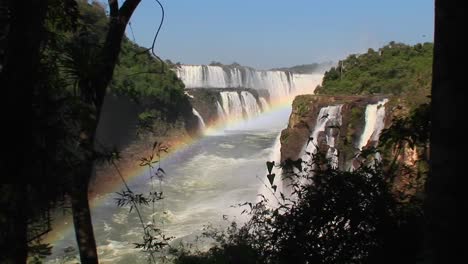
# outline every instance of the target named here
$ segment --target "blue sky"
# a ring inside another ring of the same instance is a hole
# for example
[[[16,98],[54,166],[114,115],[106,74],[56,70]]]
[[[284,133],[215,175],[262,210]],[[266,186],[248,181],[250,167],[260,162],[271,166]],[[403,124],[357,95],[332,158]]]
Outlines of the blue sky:
[[[228,64],[234,62],[262,69],[342,59],[351,53],[363,53],[369,48],[378,48],[392,40],[409,44],[433,41],[434,13],[434,0],[264,0],[161,0],[166,12],[165,22],[156,43],[156,49],[161,58],[188,64],[207,64],[214,60]],[[143,0],[131,20],[136,42],[145,47],[150,46],[161,16],[160,8],[154,0]],[[132,39],[131,32],[127,28],[127,35]]]

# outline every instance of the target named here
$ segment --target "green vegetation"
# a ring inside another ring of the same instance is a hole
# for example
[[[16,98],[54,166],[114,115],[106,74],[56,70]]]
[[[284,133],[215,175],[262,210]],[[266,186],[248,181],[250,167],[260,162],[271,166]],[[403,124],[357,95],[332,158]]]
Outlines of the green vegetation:
[[[331,66],[332,62],[325,62],[323,63],[318,63],[306,64],[298,65],[290,67],[274,68],[270,70],[274,71],[288,71],[293,73],[306,74],[319,71],[330,66]]]
[[[432,67],[433,47],[432,43],[417,44],[413,46],[393,42],[392,42],[376,51],[370,49],[365,53],[359,55],[355,54],[348,56],[345,60],[339,61],[337,67],[333,67],[325,73],[322,85],[315,92],[319,94],[342,95],[364,95],[381,94],[402,96],[407,104],[414,107],[422,103],[428,102],[426,96],[430,94]]]
[[[298,115],[302,116],[308,112],[309,110],[310,100],[308,96],[297,96],[294,100],[293,102],[292,109],[296,109]]]
[[[393,179],[400,174],[420,174],[420,171],[413,171],[402,163],[390,156],[384,156],[382,162],[376,161],[376,149],[372,147],[361,151],[359,165],[352,171],[341,170],[330,166],[325,152],[311,153],[311,161],[285,161],[282,167],[293,166],[297,170],[287,169],[287,176],[291,190],[287,193],[277,192],[272,180],[280,175],[271,174],[274,163],[267,162],[268,176],[271,190],[275,195],[278,205],[273,207],[265,197],[255,204],[248,203],[242,204],[251,218],[246,224],[240,226],[234,222],[225,230],[219,230],[208,226],[204,233],[205,236],[214,240],[217,244],[205,252],[198,251],[192,252],[182,247],[173,251],[176,257],[175,263],[184,264],[195,263],[199,264],[208,263],[222,264],[229,263],[331,263],[360,263],[419,263],[423,253],[423,220],[421,194],[424,190],[420,185],[416,193],[395,193]],[[425,104],[419,107],[407,118],[398,121],[383,132],[380,148],[402,148],[407,142],[411,148],[428,145],[429,117],[429,105]],[[354,108],[351,113],[357,117],[363,109]]]

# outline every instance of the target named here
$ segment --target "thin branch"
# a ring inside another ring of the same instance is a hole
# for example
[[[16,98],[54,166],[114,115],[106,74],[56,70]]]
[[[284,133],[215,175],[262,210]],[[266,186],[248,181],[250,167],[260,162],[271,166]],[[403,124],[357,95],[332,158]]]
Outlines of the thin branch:
[[[161,20],[158,28],[154,38],[153,41],[151,49],[153,55],[159,59],[160,60],[161,60],[155,53],[154,49],[155,47],[155,43],[161,29],[164,22],[165,16],[165,11],[163,6],[160,2],[159,0],[155,0],[159,5],[161,9],[162,14],[161,16]]]

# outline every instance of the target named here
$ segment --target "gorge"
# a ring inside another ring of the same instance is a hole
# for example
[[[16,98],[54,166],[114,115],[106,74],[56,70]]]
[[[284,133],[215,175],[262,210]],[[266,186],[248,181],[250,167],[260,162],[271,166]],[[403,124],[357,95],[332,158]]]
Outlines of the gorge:
[[[274,161],[279,164],[287,160],[294,160],[318,149],[325,151],[333,166],[345,169],[351,168],[361,148],[377,144],[379,133],[391,118],[388,109],[386,96],[358,96],[312,95],[316,87],[321,84],[323,73],[303,74],[297,77],[287,72],[257,72],[245,67],[245,72],[250,72],[250,83],[240,74],[236,76],[237,84],[219,66],[189,66],[181,78],[188,78],[188,84],[184,91],[192,107],[192,112],[198,120],[198,128],[203,135],[198,140],[179,146],[172,146],[175,150],[160,162],[167,176],[151,188],[164,193],[164,199],[157,203],[156,214],[143,206],[142,214],[158,218],[158,227],[175,238],[171,243],[196,243],[203,231],[203,226],[209,224],[223,228],[227,223],[223,218],[234,219],[240,223],[247,220],[246,216],[241,214],[241,208],[231,207],[245,202],[255,202],[260,194],[273,199],[271,185],[277,185],[278,192],[287,190],[288,182],[283,182],[281,177],[276,177],[273,184],[269,184],[266,176],[265,161]],[[145,263],[145,257],[132,247],[131,241],[139,241],[141,227],[130,224],[138,221],[137,215],[128,212],[128,208],[117,208],[114,203],[116,187],[101,186],[94,188],[97,194],[92,211],[98,244],[98,252],[102,261],[125,263],[131,260],[136,263]],[[138,192],[148,190],[151,180],[151,171],[131,170],[126,177],[130,187]],[[60,256],[63,250],[74,245],[73,236],[69,233],[55,240],[54,257]],[[201,248],[209,246],[209,242],[201,242],[197,245]],[[275,167],[276,174],[280,175],[282,170]],[[174,69],[180,77],[180,69]],[[197,88],[194,84],[207,86]]]

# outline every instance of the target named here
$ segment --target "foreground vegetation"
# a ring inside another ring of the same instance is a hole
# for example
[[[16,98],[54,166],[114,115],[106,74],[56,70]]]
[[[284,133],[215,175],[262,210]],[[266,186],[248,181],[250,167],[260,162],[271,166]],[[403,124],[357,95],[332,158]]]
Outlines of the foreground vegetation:
[[[150,55],[149,51],[130,42],[124,35],[127,23],[140,0],[111,1],[108,10],[97,1],[76,0],[23,2],[2,0],[0,16],[2,20],[0,50],[0,82],[6,93],[7,102],[2,105],[3,121],[13,127],[6,137],[16,145],[6,151],[12,155],[2,161],[2,170],[8,176],[0,187],[0,223],[2,227],[0,234],[0,263],[25,263],[28,257],[36,262],[50,253],[50,246],[41,244],[43,235],[52,230],[50,211],[57,207],[72,208],[73,220],[82,263],[98,263],[98,259],[91,220],[88,197],[88,188],[96,162],[106,161],[118,156],[111,148],[121,140],[109,136],[128,130],[126,135],[132,135],[138,122],[128,125],[128,120],[140,119],[141,127],[150,128],[181,123],[182,129],[193,117],[190,105],[183,91],[183,84],[157,57]],[[114,109],[124,110],[126,105],[132,112],[119,116],[107,115]],[[112,134],[100,133],[102,127],[107,125]],[[112,138],[105,147],[101,140]],[[22,184],[12,184],[20,180]]]
[[[403,173],[415,175],[421,172],[407,167],[395,160],[379,160],[376,155],[390,146],[400,149],[404,148],[405,142],[411,141],[413,147],[427,144],[429,127],[428,121],[429,113],[427,105],[423,105],[407,119],[401,120],[383,131],[379,149],[371,148],[363,150],[356,159],[360,160],[360,165],[352,171],[346,171],[331,167],[325,153],[310,154],[311,160],[285,161],[281,166],[283,170],[283,183],[289,183],[289,187],[277,192],[277,187],[272,184],[274,177],[281,177],[271,173],[274,163],[267,162],[271,190],[275,195],[273,202],[264,197],[256,204],[243,204],[251,218],[244,226],[233,222],[227,230],[219,230],[208,227],[204,235],[215,240],[215,245],[207,251],[191,251],[183,247],[175,250],[176,258],[175,263],[183,264],[198,263],[364,263],[415,263],[423,257],[423,189],[419,188],[416,193],[397,192],[394,188],[394,178]]]

